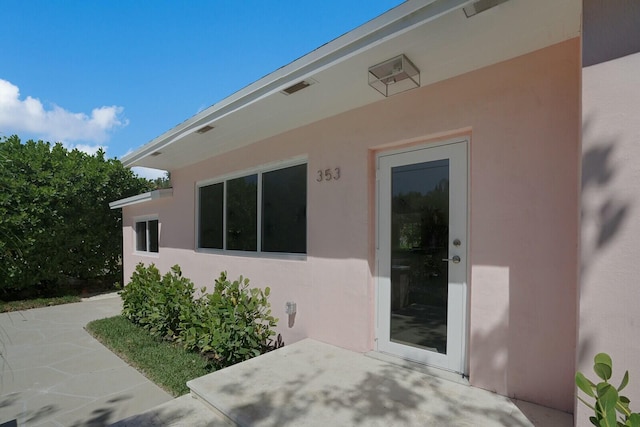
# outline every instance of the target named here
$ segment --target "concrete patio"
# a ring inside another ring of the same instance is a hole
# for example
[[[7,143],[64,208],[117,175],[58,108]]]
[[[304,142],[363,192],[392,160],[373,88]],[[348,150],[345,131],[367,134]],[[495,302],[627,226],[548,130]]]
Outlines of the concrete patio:
[[[106,425],[172,400],[172,396],[165,392],[94,339],[83,328],[91,320],[118,315],[121,309],[121,300],[116,293],[78,303],[0,314],[0,349],[5,360],[0,360],[0,426],[99,426]]]
[[[330,425],[353,426],[484,426],[523,427],[527,426],[568,427],[573,425],[572,415],[520,401],[514,401],[487,391],[468,386],[454,375],[448,379],[436,377],[420,371],[420,367],[404,362],[398,364],[306,339],[265,355],[188,382],[193,395],[215,410],[240,426],[325,426]]]
[[[487,391],[467,386],[461,378],[451,375],[433,376],[434,371],[405,362],[395,363],[377,354],[363,355],[307,339],[259,357],[188,382],[193,398],[184,396],[174,401],[117,423],[114,427],[183,426],[205,427],[234,426],[433,426],[516,427],[538,426],[551,427],[569,427],[573,425],[572,415],[520,401],[514,401]]]

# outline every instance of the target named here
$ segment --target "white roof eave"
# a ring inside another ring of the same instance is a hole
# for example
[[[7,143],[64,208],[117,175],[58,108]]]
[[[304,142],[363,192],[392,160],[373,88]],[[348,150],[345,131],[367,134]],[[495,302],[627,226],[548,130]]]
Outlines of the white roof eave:
[[[115,201],[109,203],[110,209],[117,209],[136,204],[147,202],[149,201],[167,197],[171,197],[173,194],[173,188],[168,188],[166,189],[161,189],[129,197]]]
[[[424,0],[420,1],[408,1],[317,49],[268,75],[199,113],[124,157],[120,161],[127,167],[137,166],[141,160],[188,135],[202,127],[235,112],[308,77],[345,60],[364,50],[369,49],[386,40],[402,34],[417,26],[436,19],[441,16],[473,2],[473,0]]]

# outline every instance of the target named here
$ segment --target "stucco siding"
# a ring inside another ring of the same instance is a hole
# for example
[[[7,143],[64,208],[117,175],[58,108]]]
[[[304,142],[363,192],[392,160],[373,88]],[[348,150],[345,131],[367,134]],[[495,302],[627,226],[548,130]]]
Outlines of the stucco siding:
[[[255,285],[273,287],[272,301],[286,343],[306,336],[358,351],[374,349],[375,291],[375,153],[409,144],[426,144],[453,136],[464,136],[470,140],[470,255],[469,368],[471,384],[507,395],[569,411],[573,409],[573,379],[576,338],[576,277],[578,230],[578,185],[580,105],[580,46],[578,38],[514,59],[344,113],[173,172],[174,199],[125,208],[125,274],[128,278],[137,260],[155,261],[163,271],[177,262],[198,285],[209,285],[220,270],[227,270],[232,278],[240,274],[250,277]],[[308,251],[306,261],[194,253],[195,182],[302,155],[308,156]],[[159,259],[132,256],[126,233],[131,237],[131,216],[158,211],[162,228]],[[341,167],[341,180],[316,183],[315,170]],[[284,314],[284,301],[297,301],[299,311],[291,328]]]
[[[578,368],[590,377],[594,376],[592,369],[594,355],[604,351],[612,356],[614,364],[614,382],[619,382],[625,370],[630,370],[630,384],[624,393],[630,398],[634,409],[634,402],[640,402],[640,344],[637,339],[640,316],[638,305],[640,298],[640,265],[638,261],[640,228],[639,216],[640,193],[640,52],[583,69],[583,107],[581,267]],[[587,423],[588,409],[579,403],[577,414],[577,425]]]

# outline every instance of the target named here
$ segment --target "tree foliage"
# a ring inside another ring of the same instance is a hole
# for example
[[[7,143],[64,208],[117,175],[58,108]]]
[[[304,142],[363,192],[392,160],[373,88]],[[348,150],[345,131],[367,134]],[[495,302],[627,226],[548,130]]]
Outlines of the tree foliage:
[[[59,143],[53,145],[47,142],[30,140],[23,144],[17,136],[0,139],[0,290],[11,291],[38,285],[54,285],[64,278],[88,279],[121,274],[121,257],[122,245],[120,212],[109,208],[109,202],[144,192],[152,188],[152,184],[147,180],[136,176],[116,159],[106,159],[102,149],[93,156],[77,150],[69,151]]]
[[[171,181],[171,176],[170,172],[166,172],[164,176],[156,178],[157,179],[152,180],[152,185],[153,189],[164,189],[169,188],[172,186]]]

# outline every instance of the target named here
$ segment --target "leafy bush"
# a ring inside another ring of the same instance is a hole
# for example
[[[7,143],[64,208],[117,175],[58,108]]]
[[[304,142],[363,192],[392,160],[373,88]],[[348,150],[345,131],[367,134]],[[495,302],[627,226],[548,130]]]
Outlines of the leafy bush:
[[[151,296],[151,303],[154,309],[147,320],[150,326],[150,332],[155,335],[165,338],[174,339],[179,335],[180,331],[181,316],[185,313],[191,313],[194,309],[194,300],[195,288],[193,282],[187,278],[183,277],[180,266],[176,265],[171,268],[171,271],[164,275],[160,284],[158,291]]]
[[[171,267],[171,271],[167,273],[161,278],[159,270],[152,264],[147,268],[143,263],[139,263],[131,277],[131,281],[121,293],[123,304],[123,316],[149,330],[151,334],[162,338],[173,339],[177,338],[180,328],[181,316],[194,310],[195,306],[194,297],[195,289],[192,281],[182,276],[181,268],[177,265]]]
[[[153,263],[147,268],[143,263],[139,263],[132,275],[129,283],[120,293],[123,303],[122,315],[134,323],[143,326],[148,325],[148,319],[152,318],[152,314],[154,310],[153,301],[153,295],[159,291],[161,276],[159,271]]]
[[[241,277],[232,282],[227,279],[226,271],[222,273],[215,283],[214,291],[204,296],[193,313],[197,319],[183,318],[191,324],[184,325],[182,339],[185,346],[209,355],[217,366],[228,366],[254,357],[270,350],[273,346],[272,338],[275,334],[274,328],[278,320],[272,316],[268,297],[271,289],[249,288],[249,279]]]
[[[626,397],[619,394],[626,386],[629,380],[629,374],[626,370],[620,385],[617,389],[608,382],[612,375],[612,361],[609,355],[605,353],[598,353],[594,359],[594,372],[602,381],[596,384],[585,377],[582,373],[578,372],[575,379],[577,386],[586,394],[590,397],[595,399],[594,406],[578,396],[578,399],[594,411],[594,416],[590,416],[590,420],[593,425],[600,427],[616,427],[620,426],[635,427],[640,427],[640,413],[634,413],[629,409],[630,400]],[[620,420],[617,420],[619,412]]]
[[[110,276],[121,280],[122,229],[120,212],[109,209],[109,202],[148,191],[152,185],[150,181],[137,177],[116,159],[105,159],[105,153],[100,150],[93,156],[76,150],[69,151],[60,144],[29,140],[25,144],[16,136],[0,138],[0,236],[0,292],[11,292],[43,285],[50,287],[68,278],[89,279]]]
[[[224,271],[216,281],[213,292],[196,299],[194,285],[189,279],[182,277],[179,265],[173,266],[170,272],[161,277],[157,268],[152,263],[148,268],[141,263],[136,266],[130,282],[121,293],[123,301],[123,316],[149,330],[151,334],[167,339],[178,341],[187,349],[206,355],[216,367],[228,366],[248,359],[284,345],[280,337],[275,342],[272,338],[277,321],[271,314],[270,304],[268,300],[270,289],[249,288],[249,280],[242,277],[232,282],[228,280]]]

